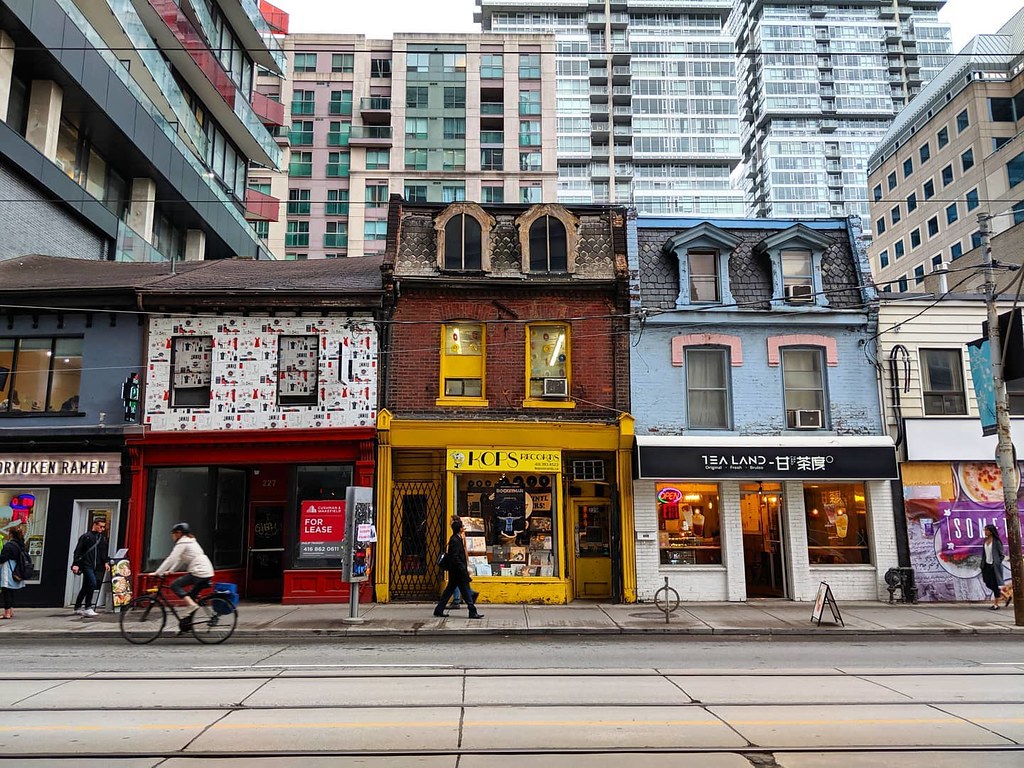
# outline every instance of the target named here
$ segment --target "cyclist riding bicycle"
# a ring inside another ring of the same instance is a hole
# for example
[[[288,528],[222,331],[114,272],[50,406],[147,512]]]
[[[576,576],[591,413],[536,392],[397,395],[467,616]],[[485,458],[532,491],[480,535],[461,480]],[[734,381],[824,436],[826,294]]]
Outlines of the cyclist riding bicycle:
[[[191,622],[192,613],[198,608],[194,598],[200,591],[210,586],[214,571],[212,564],[193,534],[188,523],[181,522],[174,525],[171,530],[171,535],[175,542],[174,546],[168,556],[152,574],[158,576],[183,569],[186,573],[172,582],[170,587],[174,594],[183,599],[187,606],[186,617],[181,621],[185,629]]]

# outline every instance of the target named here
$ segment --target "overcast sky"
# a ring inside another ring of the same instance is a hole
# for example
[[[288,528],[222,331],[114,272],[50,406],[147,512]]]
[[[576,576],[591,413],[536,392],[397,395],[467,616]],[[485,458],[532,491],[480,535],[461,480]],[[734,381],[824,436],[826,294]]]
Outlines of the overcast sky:
[[[291,32],[355,33],[377,38],[391,37],[395,32],[468,32],[480,31],[473,22],[474,0],[270,0],[291,15]],[[959,50],[976,34],[994,32],[1024,5],[1024,0],[948,0],[940,17],[952,25],[955,48]]]

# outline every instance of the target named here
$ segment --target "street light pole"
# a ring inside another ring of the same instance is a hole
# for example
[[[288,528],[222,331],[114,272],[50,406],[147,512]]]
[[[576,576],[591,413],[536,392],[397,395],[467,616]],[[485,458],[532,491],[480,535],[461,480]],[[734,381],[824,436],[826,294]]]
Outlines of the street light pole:
[[[1011,431],[1006,386],[1003,376],[1002,351],[995,292],[995,285],[991,244],[990,215],[984,212],[978,216],[983,259],[991,364],[995,396],[997,439],[996,457],[1002,478],[1003,496],[1007,526],[1007,556],[1010,561],[1015,624],[1024,627],[1024,564],[1022,564],[1021,533],[1018,511],[1017,493],[1019,482]]]

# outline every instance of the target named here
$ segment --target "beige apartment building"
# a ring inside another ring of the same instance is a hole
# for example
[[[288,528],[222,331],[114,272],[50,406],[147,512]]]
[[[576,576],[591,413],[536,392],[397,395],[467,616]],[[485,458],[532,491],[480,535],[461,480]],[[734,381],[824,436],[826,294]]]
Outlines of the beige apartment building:
[[[922,292],[932,284],[926,277],[949,262],[948,289],[962,290],[980,283],[979,270],[967,268],[980,262],[980,253],[970,253],[980,246],[979,214],[991,214],[991,227],[998,240],[1007,241],[1000,235],[1024,220],[1024,53],[1024,8],[995,34],[977,36],[899,115],[869,161],[870,222],[874,237],[869,253],[877,285],[884,292]],[[996,258],[1012,260],[1009,252]]]
[[[532,204],[555,199],[557,182],[555,95],[555,39],[553,35],[398,34],[391,40],[372,40],[360,35],[293,34],[284,39],[289,71],[286,78],[261,77],[257,85],[262,93],[285,104],[290,125],[277,136],[287,155],[280,174],[256,168],[250,176],[253,188],[285,202],[278,220],[257,223],[257,231],[279,259],[335,258],[383,252],[389,195],[398,194],[411,201],[440,203],[466,200],[488,204]]]

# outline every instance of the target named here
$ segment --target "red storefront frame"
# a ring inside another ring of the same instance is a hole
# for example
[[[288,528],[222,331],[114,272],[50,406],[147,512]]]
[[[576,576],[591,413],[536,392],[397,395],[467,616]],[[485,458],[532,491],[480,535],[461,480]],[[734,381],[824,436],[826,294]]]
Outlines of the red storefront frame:
[[[150,470],[158,467],[244,466],[348,463],[354,466],[354,485],[374,487],[375,428],[348,428],[343,429],[265,430],[251,431],[149,433],[127,436],[126,441],[130,459],[131,491],[127,520],[126,544],[133,572],[138,575],[142,566],[149,502],[148,495]],[[282,604],[344,603],[349,600],[349,583],[342,582],[339,569],[286,569],[284,569]],[[245,584],[245,567],[216,571],[215,580]],[[372,582],[361,583],[359,602],[371,602],[373,593]]]

